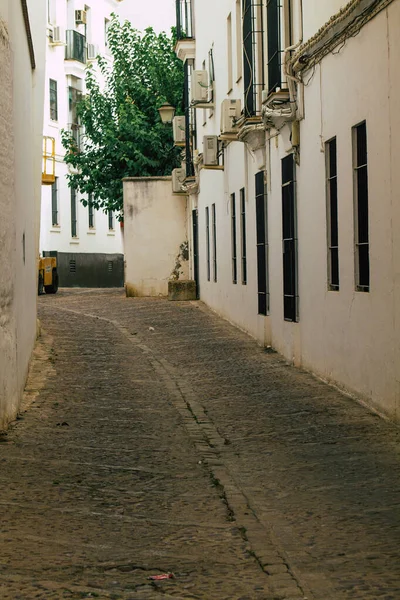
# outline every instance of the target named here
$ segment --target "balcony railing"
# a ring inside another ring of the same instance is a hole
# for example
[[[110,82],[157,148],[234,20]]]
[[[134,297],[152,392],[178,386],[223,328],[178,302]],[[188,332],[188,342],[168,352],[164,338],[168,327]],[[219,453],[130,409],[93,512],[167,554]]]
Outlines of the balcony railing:
[[[78,32],[74,30],[67,30],[66,35],[66,52],[65,56],[66,60],[75,60],[80,62],[86,64],[86,37]]]
[[[180,40],[194,37],[193,25],[193,21],[192,0],[176,0],[176,12],[177,34],[177,39]]]
[[[82,128],[79,124],[75,123],[71,123],[69,124],[68,125],[68,129],[74,142],[76,152],[80,152],[82,149],[83,141],[83,137]]]

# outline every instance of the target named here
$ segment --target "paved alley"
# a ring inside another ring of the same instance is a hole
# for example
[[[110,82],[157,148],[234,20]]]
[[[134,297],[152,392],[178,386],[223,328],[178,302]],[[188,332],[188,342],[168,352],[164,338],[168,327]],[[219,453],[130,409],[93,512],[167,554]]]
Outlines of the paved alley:
[[[400,600],[400,429],[309,375],[287,365],[280,355],[262,349],[250,338],[212,313],[201,303],[170,303],[163,300],[127,299],[120,290],[61,290],[58,295],[39,297],[43,334],[37,348],[21,417],[0,440],[1,515],[0,600],[107,598],[112,599],[239,600]],[[150,577],[172,573],[170,579],[154,580]]]

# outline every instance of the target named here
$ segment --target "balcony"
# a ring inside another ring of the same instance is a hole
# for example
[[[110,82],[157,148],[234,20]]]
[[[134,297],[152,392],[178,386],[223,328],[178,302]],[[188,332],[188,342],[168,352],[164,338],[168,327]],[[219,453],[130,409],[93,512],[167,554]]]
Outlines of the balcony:
[[[178,58],[184,62],[189,59],[195,59],[194,18],[192,6],[192,0],[176,0],[176,14],[177,36],[177,43],[175,49]]]
[[[81,152],[83,143],[82,127],[77,123],[69,123],[68,126],[68,130],[70,133],[71,137],[74,142],[75,150],[76,153]]]
[[[86,37],[78,32],[74,30],[67,30],[66,34],[66,49],[65,60],[74,60],[86,64]]]
[[[43,145],[42,168],[42,185],[50,185],[54,184],[56,179],[55,174],[55,139],[51,137],[45,136],[43,139]]]

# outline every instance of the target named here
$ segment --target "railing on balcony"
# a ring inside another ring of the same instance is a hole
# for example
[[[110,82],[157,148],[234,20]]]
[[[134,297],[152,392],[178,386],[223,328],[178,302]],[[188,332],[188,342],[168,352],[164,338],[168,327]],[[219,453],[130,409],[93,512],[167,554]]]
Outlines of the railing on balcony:
[[[75,60],[80,62],[86,64],[86,37],[78,32],[74,30],[67,30],[66,35],[66,52],[65,56],[66,60]]]
[[[83,143],[82,134],[82,127],[77,123],[72,123],[68,124],[68,129],[74,142],[74,147],[75,145],[76,152],[80,152],[82,149],[82,141]]]
[[[194,37],[193,26],[193,21],[192,0],[176,0],[176,12],[177,34],[177,39],[180,40]]]

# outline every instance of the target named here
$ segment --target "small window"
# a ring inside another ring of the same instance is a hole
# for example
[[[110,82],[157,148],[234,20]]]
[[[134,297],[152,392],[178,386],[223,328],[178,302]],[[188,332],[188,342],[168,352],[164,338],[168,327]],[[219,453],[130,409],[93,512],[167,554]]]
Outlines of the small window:
[[[207,280],[210,281],[211,279],[211,274],[210,253],[210,224],[209,211],[209,207],[206,207],[205,211],[206,213],[206,244],[207,266]]]
[[[112,211],[108,211],[108,227],[110,231],[113,231],[114,229],[114,212]]]
[[[51,79],[49,80],[50,100],[50,119],[54,121],[58,121],[58,100],[57,81]]]
[[[76,271],[76,262],[74,259],[69,261],[69,269],[71,273],[75,273]]]
[[[353,158],[354,180],[355,245],[356,271],[356,287],[357,291],[369,292],[370,286],[370,269],[369,246],[369,209],[368,186],[367,134],[366,123],[364,122],[353,128]]]
[[[240,191],[240,199],[241,235],[241,263],[242,271],[241,269],[242,280],[242,284],[245,285],[247,284],[247,247],[246,224],[246,209],[245,190],[243,187]]]
[[[227,56],[228,62],[227,66],[228,70],[228,87],[227,91],[228,95],[232,90],[233,86],[233,58],[232,53],[233,55],[232,42],[232,17],[230,13],[227,19]]]
[[[232,280],[234,284],[237,284],[237,247],[236,224],[236,200],[234,192],[230,197],[231,205],[231,237],[232,259]]]
[[[339,289],[339,258],[338,235],[338,196],[337,173],[337,146],[336,137],[326,143],[325,151],[326,159],[326,185],[327,207],[327,234],[328,256],[328,289],[338,291]]]
[[[52,226],[58,226],[59,224],[58,203],[58,185],[59,181],[57,177],[56,177],[54,182],[51,187],[52,203]]]
[[[213,278],[214,282],[217,282],[217,240],[216,217],[216,205],[212,203],[212,228],[213,250]]]
[[[113,272],[113,268],[114,264],[113,261],[108,261],[108,272],[111,273]]]
[[[109,19],[105,19],[104,24],[104,30],[105,44],[105,48],[108,49],[109,47],[108,36],[108,32],[110,24],[110,20]]]
[[[94,216],[93,195],[89,193],[88,200],[88,221],[89,229],[93,229],[95,227],[94,218]]]
[[[71,188],[71,199],[71,237],[76,238],[77,236],[77,211],[76,190],[73,188]]]

